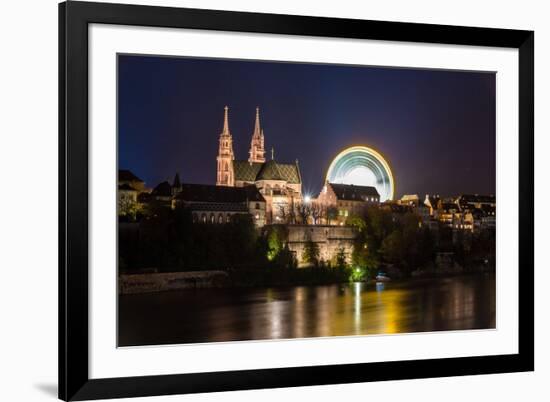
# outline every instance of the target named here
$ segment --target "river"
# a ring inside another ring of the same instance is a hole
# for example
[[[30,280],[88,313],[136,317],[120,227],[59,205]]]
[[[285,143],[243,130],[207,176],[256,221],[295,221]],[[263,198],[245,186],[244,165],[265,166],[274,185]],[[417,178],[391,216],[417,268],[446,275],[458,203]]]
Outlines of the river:
[[[119,301],[119,346],[147,345],[313,337],[339,336],[495,328],[495,274],[479,274],[430,279],[418,279],[380,284],[351,283],[322,286],[298,286],[278,288],[242,288],[185,290],[143,294],[121,295]]]

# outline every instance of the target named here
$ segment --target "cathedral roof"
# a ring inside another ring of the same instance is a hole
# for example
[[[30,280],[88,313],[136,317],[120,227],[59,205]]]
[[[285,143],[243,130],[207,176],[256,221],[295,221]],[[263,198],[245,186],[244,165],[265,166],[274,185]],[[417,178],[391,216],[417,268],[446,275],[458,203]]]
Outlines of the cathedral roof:
[[[263,163],[243,161],[233,160],[234,176],[236,181],[253,182],[259,180],[284,180],[291,184],[301,184],[301,178],[299,168],[297,164],[293,164],[281,163],[273,160]]]
[[[256,181],[257,176],[263,165],[263,163],[256,162],[240,161],[234,160],[233,163],[235,181],[239,181],[252,182]]]
[[[273,160],[264,163],[257,176],[257,180],[286,180],[278,166],[277,162]]]

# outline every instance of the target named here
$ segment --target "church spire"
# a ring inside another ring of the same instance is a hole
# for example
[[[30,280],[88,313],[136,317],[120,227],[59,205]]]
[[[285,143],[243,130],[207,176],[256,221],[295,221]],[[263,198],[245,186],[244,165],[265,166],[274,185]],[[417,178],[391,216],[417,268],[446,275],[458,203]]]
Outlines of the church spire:
[[[254,131],[253,136],[259,136],[261,135],[260,120],[259,107],[256,107],[256,114]]]
[[[229,109],[227,105],[224,108],[224,122],[223,126],[222,135],[230,135],[228,119],[228,111]]]
[[[255,162],[264,164],[265,160],[264,137],[260,122],[260,116],[259,107],[256,107],[256,112],[254,129],[251,141],[251,144],[249,154],[249,162],[251,163]]]
[[[229,129],[228,116],[228,106],[224,106],[224,120],[222,132],[220,133],[219,140],[219,147],[217,159],[217,177],[216,184],[224,186],[234,186],[234,176],[233,165],[234,155],[232,143],[232,136]]]

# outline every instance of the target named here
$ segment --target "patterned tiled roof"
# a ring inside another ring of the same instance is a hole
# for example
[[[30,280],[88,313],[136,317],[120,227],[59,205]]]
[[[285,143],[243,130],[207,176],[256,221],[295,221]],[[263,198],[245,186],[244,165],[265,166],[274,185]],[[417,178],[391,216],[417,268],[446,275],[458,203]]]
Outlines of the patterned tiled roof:
[[[258,174],[262,167],[263,163],[259,163],[255,162],[251,163],[245,160],[243,161],[233,160],[233,166],[234,170],[235,180],[240,181],[252,182],[256,181]]]
[[[273,160],[263,163],[263,165],[257,177],[258,180],[286,180],[278,166],[278,164]]]
[[[284,180],[291,184],[301,184],[301,178],[298,165],[296,164],[292,164],[280,163],[273,160],[263,163],[259,163],[255,162],[251,163],[247,161],[240,161],[234,160],[233,163],[235,179],[237,181],[253,182],[259,180]]]

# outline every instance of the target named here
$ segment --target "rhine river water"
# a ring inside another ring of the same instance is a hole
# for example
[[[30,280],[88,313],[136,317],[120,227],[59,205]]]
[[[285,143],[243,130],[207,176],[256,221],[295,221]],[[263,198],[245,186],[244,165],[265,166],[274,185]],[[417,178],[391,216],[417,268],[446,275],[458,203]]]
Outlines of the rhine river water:
[[[418,279],[380,284],[351,283],[322,286],[299,286],[275,288],[246,288],[186,290],[119,296],[119,346],[188,343],[358,335],[495,328],[495,274],[480,274],[431,279]]]

